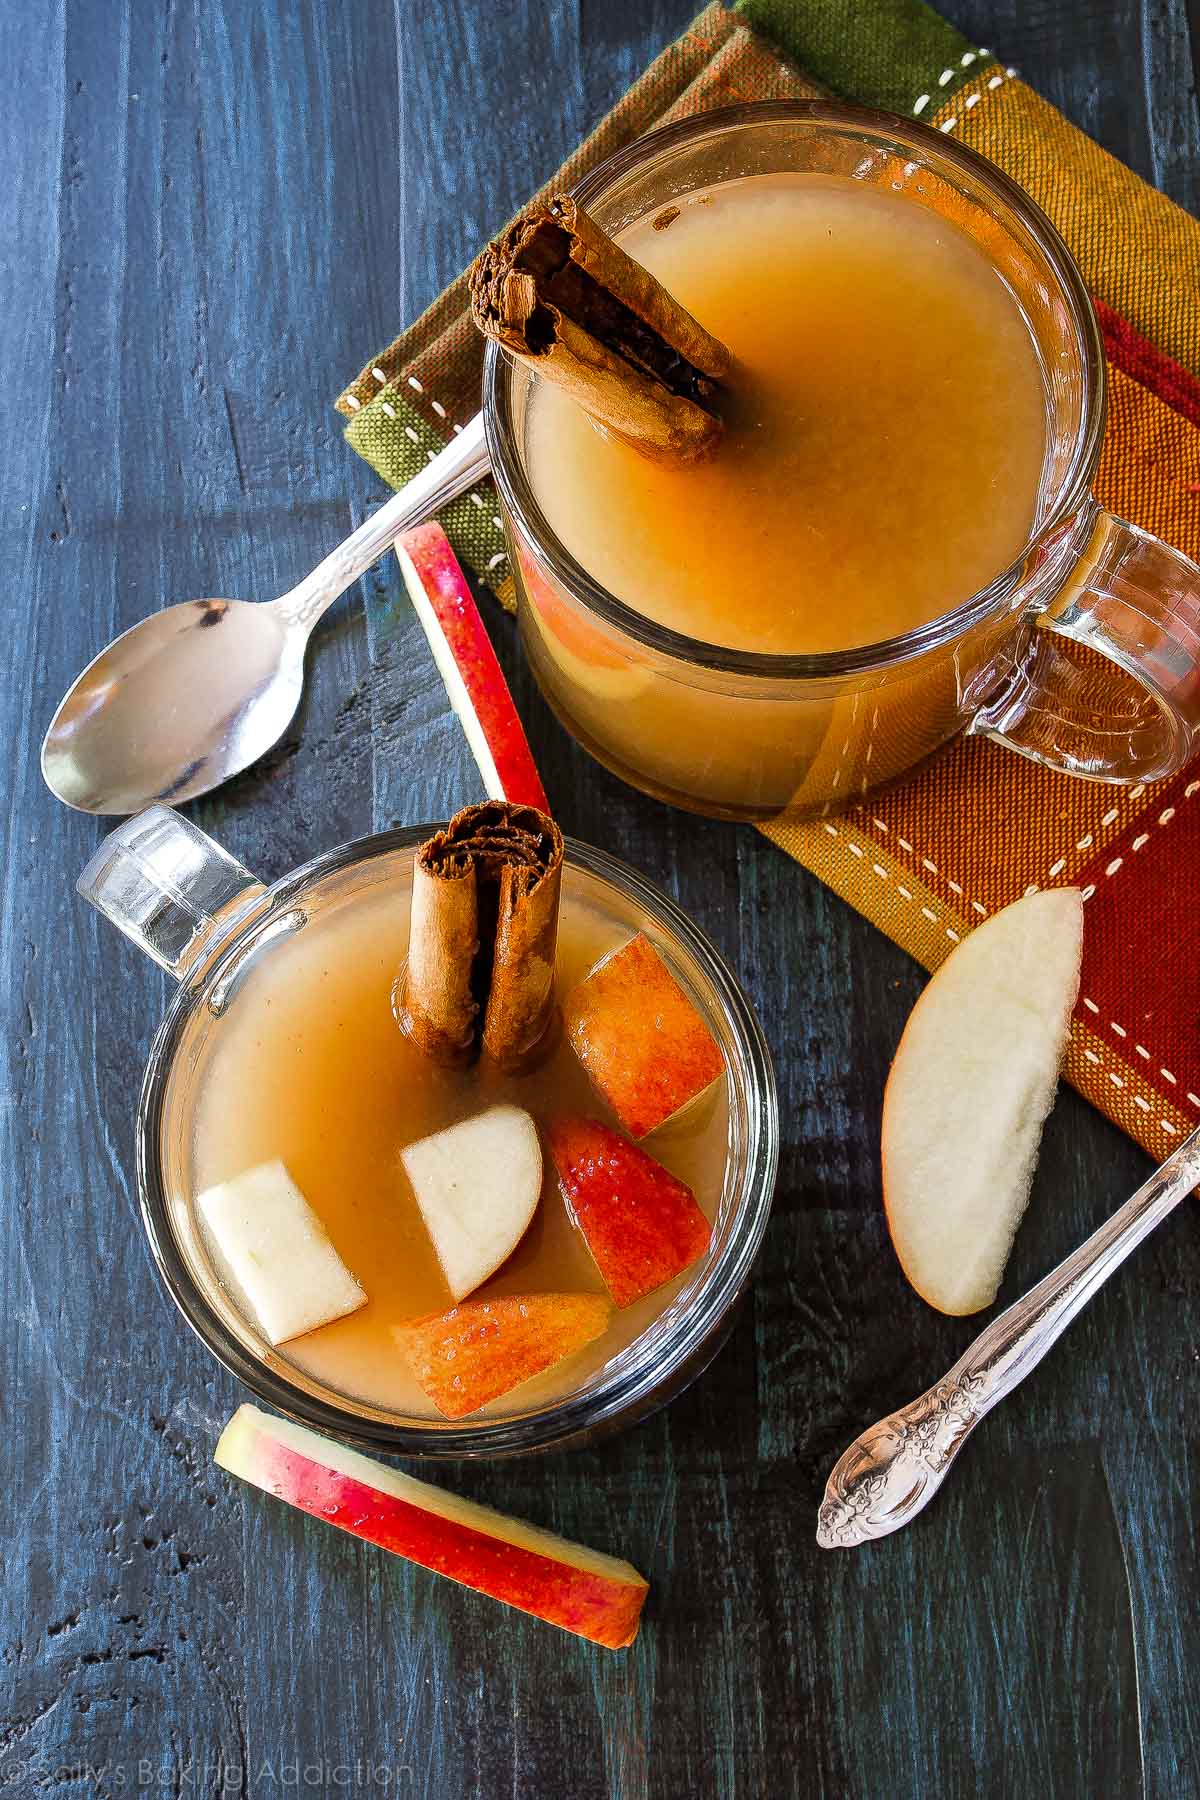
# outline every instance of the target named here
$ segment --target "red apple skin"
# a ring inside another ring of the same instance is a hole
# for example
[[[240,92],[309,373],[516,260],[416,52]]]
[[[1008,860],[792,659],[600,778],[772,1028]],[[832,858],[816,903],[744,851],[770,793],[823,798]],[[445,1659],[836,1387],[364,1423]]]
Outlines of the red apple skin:
[[[611,1307],[602,1295],[584,1293],[541,1293],[466,1300],[443,1313],[424,1316],[394,1328],[396,1344],[408,1361],[418,1385],[445,1417],[455,1419],[467,1416],[549,1368],[600,1336],[610,1323]]]
[[[626,669],[629,660],[610,647],[603,631],[588,624],[582,612],[574,611],[555,591],[541,574],[533,560],[526,553],[519,551],[518,558],[522,578],[530,605],[536,612],[544,630],[585,666],[620,671]]]
[[[441,526],[433,520],[400,535],[395,546],[408,589],[474,753],[490,797],[551,810],[528,741],[482,619],[458,561]],[[455,692],[446,665],[447,657],[461,679],[466,697]],[[471,719],[463,715],[464,704],[470,707]]]
[[[610,1649],[626,1648],[635,1639],[649,1586],[629,1564],[583,1551],[582,1558],[611,1566],[612,1573],[579,1566],[568,1558],[581,1555],[577,1546],[411,1478],[379,1467],[379,1480],[402,1483],[408,1494],[428,1497],[428,1506],[373,1485],[321,1460],[331,1453],[362,1468],[364,1475],[375,1467],[366,1458],[332,1445],[300,1427],[282,1424],[250,1407],[242,1407],[218,1444],[217,1461],[231,1472],[318,1519],[454,1581]],[[561,1544],[563,1559],[504,1536],[506,1529],[549,1549]],[[459,1510],[476,1523],[446,1516],[446,1507]],[[305,1446],[280,1442],[273,1428]]]
[[[551,1122],[546,1136],[569,1211],[584,1238],[617,1308],[627,1307],[683,1272],[709,1248],[712,1228],[689,1187],[642,1150],[598,1120],[566,1116]]]
[[[709,1086],[724,1072],[724,1057],[703,1019],[643,933],[604,960],[565,997],[562,1010],[569,1038],[593,1084],[634,1140],[646,1136]]]

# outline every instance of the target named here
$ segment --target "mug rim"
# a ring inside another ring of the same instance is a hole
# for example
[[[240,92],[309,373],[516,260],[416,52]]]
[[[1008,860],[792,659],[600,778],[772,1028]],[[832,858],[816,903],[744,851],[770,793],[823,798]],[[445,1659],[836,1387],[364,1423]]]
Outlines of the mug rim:
[[[263,1402],[303,1425],[374,1450],[424,1458],[473,1459],[561,1448],[636,1420],[665,1403],[699,1374],[717,1348],[761,1248],[773,1202],[780,1148],[778,1100],[772,1058],[758,1017],[720,951],[670,897],[628,864],[594,847],[565,836],[566,863],[613,886],[692,955],[712,983],[735,1043],[747,1104],[745,1156],[729,1241],[678,1318],[636,1358],[627,1355],[653,1328],[613,1358],[618,1367],[610,1379],[541,1409],[506,1419],[385,1422],[312,1393],[266,1364],[228,1330],[189,1267],[171,1228],[161,1137],[168,1083],[182,1029],[244,943],[247,933],[278,906],[289,907],[316,881],[394,851],[415,848],[440,825],[399,827],[348,841],[315,857],[275,882],[179,986],[155,1034],[141,1087],[135,1127],[138,1198],[142,1221],[156,1271],[186,1323],[222,1366]]]
[[[614,152],[569,190],[585,206],[621,177],[661,151],[707,135],[763,123],[805,122],[852,128],[930,151],[990,191],[1001,207],[1018,216],[1055,273],[1083,346],[1084,410],[1073,453],[1047,516],[1026,540],[1015,558],[986,585],[945,613],[911,631],[849,649],[801,654],[776,654],[732,649],[658,624],[612,594],[578,562],[549,525],[533,491],[516,443],[510,412],[514,362],[490,339],[484,353],[482,408],[491,471],[506,510],[542,571],[598,617],[661,656],[717,673],[788,682],[861,675],[912,659],[955,639],[995,611],[1021,587],[1030,557],[1087,504],[1100,452],[1106,416],[1106,366],[1099,324],[1079,267],[1057,229],[1037,203],[999,167],[974,150],[922,122],[880,109],[827,100],[774,100],[718,108],[651,131]]]

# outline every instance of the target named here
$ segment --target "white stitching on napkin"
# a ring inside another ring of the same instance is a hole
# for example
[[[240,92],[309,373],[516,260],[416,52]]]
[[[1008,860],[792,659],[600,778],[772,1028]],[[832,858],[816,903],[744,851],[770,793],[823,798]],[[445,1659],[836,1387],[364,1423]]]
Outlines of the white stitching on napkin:
[[[1006,79],[1014,79],[1017,75],[1017,69],[1010,67],[1001,72],[997,72],[988,79],[986,86],[989,91],[993,91],[1003,84]],[[982,47],[975,51],[967,51],[961,59],[961,67],[966,68],[978,58],[985,58],[991,53]],[[922,92],[915,101],[912,110],[913,116],[919,116],[930,103],[931,92]],[[954,77],[956,69],[946,68],[938,77],[938,87],[945,87]],[[958,122],[957,115],[943,122],[939,128],[944,132],[954,129]],[[979,92],[966,98],[965,109],[971,109],[983,96]]]
[[[1159,814],[1155,823],[1160,827],[1169,825],[1176,816],[1177,806],[1168,806]],[[1104,878],[1110,878],[1119,872],[1125,861],[1124,856],[1113,857],[1104,870]],[[1149,841],[1151,835],[1150,831],[1142,831],[1131,841],[1130,852],[1139,852]],[[1089,832],[1076,842],[1076,849],[1081,852],[1093,847],[1095,833]],[[1200,791],[1200,780],[1194,780],[1187,785],[1182,797],[1183,801],[1191,799]],[[1064,869],[1066,858],[1060,856],[1049,869],[1047,879],[1052,880]],[[1114,806],[1106,812],[1101,821],[1101,826],[1108,826],[1118,818],[1118,809]],[[1129,799],[1135,799],[1145,792],[1144,783],[1130,790]],[[1096,891],[1093,883],[1085,892],[1086,898]]]
[[[864,859],[866,853],[862,847],[853,841],[844,829],[839,829],[827,821],[823,823],[823,830],[833,839],[844,839],[847,850],[859,860]],[[895,891],[910,904],[914,899],[912,892],[898,881]],[[944,933],[953,944],[961,942],[961,935],[948,926],[942,926]],[[927,906],[921,906],[922,915],[934,924],[940,923],[938,915]],[[877,862],[871,862],[872,869],[884,882],[889,880],[888,872]],[[873,819],[873,823],[885,834],[888,828],[881,819]],[[933,868],[931,862],[928,867]]]
[[[449,414],[441,403],[427,396],[423,387],[416,377],[410,375],[406,378],[409,386],[424,398],[428,399],[431,407],[440,419],[447,422]],[[494,570],[502,563],[507,561],[507,551],[501,551],[491,557],[486,566],[490,570]],[[381,409],[390,419],[395,420],[398,416],[396,410],[388,401],[377,395]],[[405,425],[403,429],[406,437],[414,444],[419,445],[420,439],[419,434],[411,426]],[[385,388],[388,384],[386,374],[378,367],[373,367],[371,373]],[[485,502],[478,493],[472,492],[467,496],[477,508],[483,508]],[[349,393],[346,398],[349,405],[356,411],[361,407],[362,401]],[[502,523],[498,516],[493,515],[491,521],[496,528],[502,530]],[[459,424],[451,421],[453,433],[461,433],[463,427]],[[426,453],[429,460],[434,458],[438,452],[431,450]]]
[[[1178,1128],[1169,1119],[1159,1115],[1154,1122],[1170,1136],[1178,1136]],[[1086,1060],[1095,1066],[1103,1068],[1104,1058],[1090,1047],[1084,1047],[1083,1053]],[[1111,1084],[1121,1091],[1128,1087],[1128,1079],[1117,1075],[1114,1071],[1104,1070]],[[1132,1099],[1142,1112],[1149,1113],[1153,1111],[1152,1104],[1141,1095],[1133,1094]],[[1200,1110],[1200,1098],[1189,1093],[1188,1100]],[[1084,1005],[1090,1008],[1093,1012],[1097,1010],[1093,1002],[1085,1000]]]
[[[864,857],[863,848],[853,842],[846,831],[824,820],[823,829],[832,839],[844,838],[847,849],[859,859]],[[1178,1128],[1164,1117],[1157,1117],[1154,1122],[1170,1136],[1178,1136]],[[1101,1009],[1091,997],[1081,996],[1081,1006],[1098,1017]],[[914,894],[898,880],[894,890],[909,903],[914,902]],[[938,916],[929,906],[920,905],[921,915],[935,925],[940,923]],[[1084,1048],[1084,1056],[1091,1063],[1102,1067],[1102,1058],[1092,1049]],[[1127,1086],[1127,1080],[1107,1070],[1109,1081],[1120,1090]],[[944,924],[941,929],[954,945],[961,941],[960,934]],[[1158,1074],[1174,1086],[1178,1086],[1177,1077],[1163,1065]],[[1135,1042],[1134,1049],[1145,1061],[1152,1061],[1151,1053],[1145,1046]],[[1119,1037],[1127,1039],[1129,1034],[1115,1021],[1109,1021],[1110,1027]],[[873,816],[871,822],[885,836],[889,829],[883,820]],[[889,879],[887,871],[878,863],[872,862],[873,871],[885,881]],[[1185,799],[1200,791],[1200,781],[1194,781],[1185,790]],[[1200,1097],[1188,1090],[1187,1101],[1200,1112]],[[1152,1112],[1151,1104],[1134,1094],[1135,1103],[1145,1112]],[[921,864],[936,875],[939,870],[928,857],[920,857]],[[1159,823],[1169,822],[1176,810],[1168,807],[1159,818]],[[971,901],[972,908],[987,917],[987,909],[976,901]],[[1117,859],[1107,867],[1106,874],[1115,873],[1122,859]],[[951,881],[947,884],[960,896],[964,893],[961,884]],[[916,854],[908,841],[900,837],[899,842],[909,854]],[[1052,876],[1065,866],[1065,859],[1059,859],[1051,872]],[[1093,884],[1083,891],[1085,900],[1096,891]],[[1026,893],[1039,891],[1037,884],[1031,884]]]

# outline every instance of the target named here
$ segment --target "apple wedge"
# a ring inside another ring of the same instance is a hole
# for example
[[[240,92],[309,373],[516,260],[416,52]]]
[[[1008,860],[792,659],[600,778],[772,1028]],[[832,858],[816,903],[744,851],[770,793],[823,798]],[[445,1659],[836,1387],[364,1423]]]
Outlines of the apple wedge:
[[[508,1258],[529,1226],[537,1206],[542,1186],[542,1155],[536,1126],[527,1111],[511,1105],[498,1105],[406,1146],[399,1155],[451,1293],[457,1301],[474,1290]]]
[[[397,1346],[411,1367],[417,1383],[445,1417],[461,1419],[561,1361],[600,1336],[610,1323],[611,1307],[602,1295],[586,1293],[538,1293],[470,1300],[441,1314],[428,1315],[393,1328]]]
[[[890,1234],[906,1278],[928,1303],[948,1315],[973,1314],[993,1301],[1029,1194],[1045,1119],[1051,1107],[1079,986],[1083,923],[1081,892],[1070,887],[1028,895],[993,916],[965,938],[931,979],[909,1017],[887,1081],[882,1120],[883,1196]]]
[[[639,934],[602,961],[564,998],[563,1015],[569,1039],[591,1080],[633,1139],[643,1138],[711,1085],[724,1071],[724,1057],[698,1011],[645,935]]]
[[[211,1187],[197,1196],[197,1209],[234,1281],[273,1346],[342,1317],[365,1304],[368,1296],[340,1258],[319,1219],[281,1161],[272,1161],[248,1170],[229,1181]]]
[[[409,596],[426,635],[453,708],[462,725],[490,798],[531,805],[548,814],[550,807],[512,697],[466,579],[442,528],[433,520],[400,535],[394,545]]]
[[[598,1120],[564,1116],[553,1121],[547,1131],[549,1146],[569,1213],[583,1236],[617,1308],[625,1308],[677,1276],[697,1260],[709,1246],[712,1228],[689,1187],[649,1155]]]
[[[583,611],[564,600],[540,571],[531,557],[518,550],[521,581],[528,610],[523,622],[527,632],[536,636],[543,652],[555,662],[573,689],[605,701],[630,700],[650,686],[655,678],[649,668],[621,652],[603,629],[596,626]]]
[[[447,1578],[607,1648],[623,1649],[635,1640],[649,1584],[628,1562],[584,1547],[382,1465],[306,1429],[243,1404],[228,1423],[213,1453],[215,1462],[226,1471],[309,1514]]]

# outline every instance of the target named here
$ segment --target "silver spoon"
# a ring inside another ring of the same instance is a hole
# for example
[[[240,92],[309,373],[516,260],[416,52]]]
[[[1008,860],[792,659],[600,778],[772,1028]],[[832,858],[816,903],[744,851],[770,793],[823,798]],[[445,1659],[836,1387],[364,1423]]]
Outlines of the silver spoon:
[[[917,1399],[868,1428],[843,1454],[831,1473],[818,1517],[817,1542],[823,1549],[850,1547],[887,1535],[911,1521],[933,1498],[971,1431],[1041,1360],[1102,1283],[1200,1181],[1200,1130],[1199,1126],[1112,1217],[1039,1283],[987,1327],[941,1380]]]
[[[85,669],[58,707],[41,748],[42,775],[56,796],[75,809],[99,814],[134,814],[156,801],[176,803],[204,794],[255,762],[278,740],[296,712],[303,686],[305,645],[315,624],[336,599],[388,549],[401,531],[426,519],[483,477],[488,466],[481,414],[476,416],[429,464],[291,591],[269,603],[208,599],[173,605],[124,632]]]

